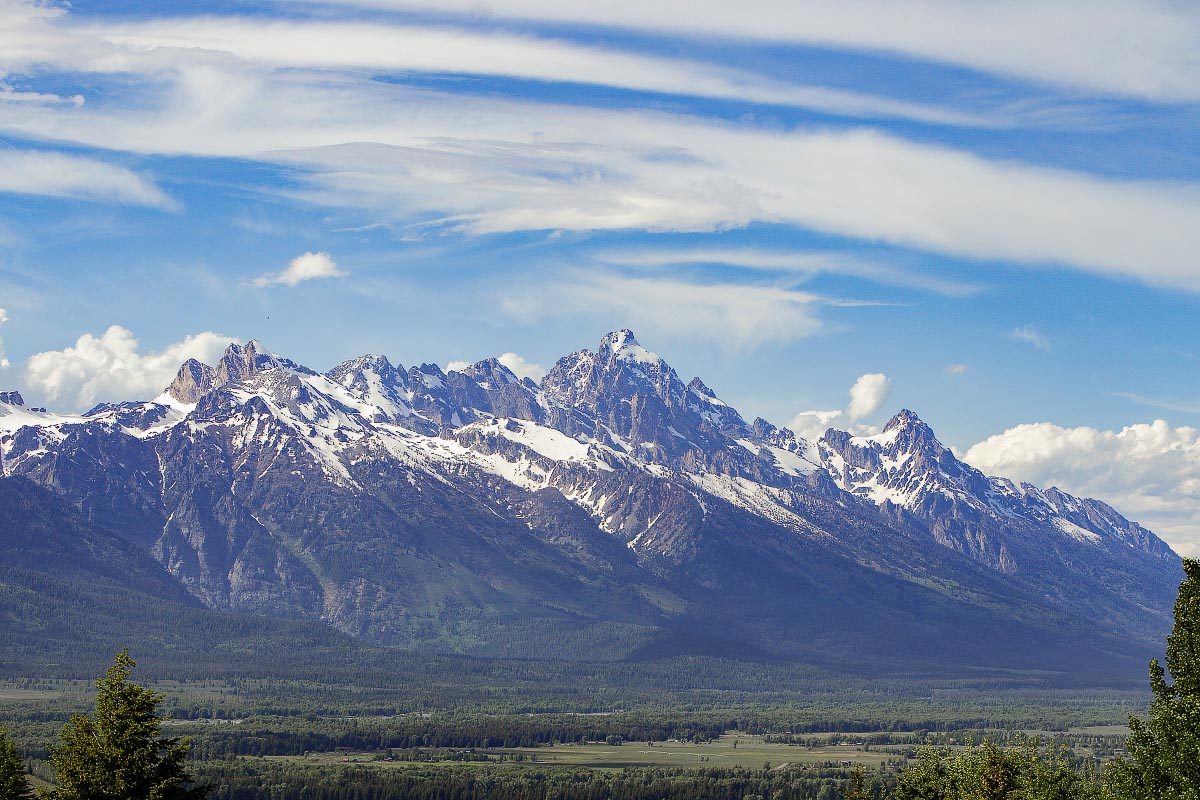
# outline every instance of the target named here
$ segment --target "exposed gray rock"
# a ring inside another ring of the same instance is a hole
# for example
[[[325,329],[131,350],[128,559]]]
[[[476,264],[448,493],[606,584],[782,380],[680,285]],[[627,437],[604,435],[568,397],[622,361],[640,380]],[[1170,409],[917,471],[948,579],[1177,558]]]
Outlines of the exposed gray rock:
[[[217,370],[194,359],[188,359],[181,367],[176,377],[167,389],[168,394],[177,401],[184,404],[194,404],[205,394],[214,388]]]
[[[875,438],[831,430],[815,444],[759,418],[749,423],[697,377],[685,385],[670,365],[623,330],[606,335],[594,353],[584,349],[562,358],[539,385],[518,377],[493,358],[450,373],[431,363],[406,369],[381,356],[362,356],[320,375],[253,342],[231,345],[215,368],[189,360],[168,390],[176,401],[196,406],[180,423],[181,412],[155,403],[106,404],[75,420],[21,428],[5,441],[10,471],[57,490],[94,521],[116,530],[154,557],[191,596],[210,607],[324,621],[344,632],[386,644],[498,655],[552,655],[565,632],[621,629],[624,656],[651,642],[714,638],[779,655],[887,659],[946,658],[965,664],[988,659],[1029,666],[1043,655],[1061,666],[1086,661],[1089,652],[1154,641],[1167,626],[1180,562],[1158,538],[1103,503],[986,476],[957,459],[915,414],[904,410]]]

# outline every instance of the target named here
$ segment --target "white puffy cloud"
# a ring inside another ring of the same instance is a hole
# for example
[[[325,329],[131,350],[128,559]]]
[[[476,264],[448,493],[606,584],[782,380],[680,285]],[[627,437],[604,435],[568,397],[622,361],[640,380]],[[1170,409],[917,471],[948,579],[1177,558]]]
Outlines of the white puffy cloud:
[[[0,149],[0,192],[37,195],[98,201],[111,201],[128,205],[138,205],[176,211],[178,204],[155,185],[129,170],[92,159],[51,152]]]
[[[277,273],[267,273],[253,280],[253,286],[266,287],[277,285],[285,285],[293,287],[304,281],[323,278],[346,277],[349,273],[340,269],[327,252],[307,252],[293,259],[285,269]]]
[[[960,363],[955,363],[947,366],[944,371],[947,375],[958,376],[966,373],[969,368],[967,365]]]
[[[801,411],[789,422],[788,427],[801,437],[810,441],[817,441],[830,428],[843,427],[846,421],[845,411],[838,409],[832,410],[813,410]]]
[[[880,409],[891,392],[891,381],[884,373],[869,373],[860,376],[850,390],[850,402],[847,408],[847,415],[852,422],[872,415]]]
[[[517,353],[511,352],[506,352],[496,357],[499,362],[510,370],[519,378],[529,378],[538,382],[547,373],[546,369],[539,365],[528,361]],[[463,361],[450,361],[446,366],[446,371],[460,371],[472,365],[473,362]]]
[[[1128,425],[1117,432],[1086,427],[1066,428],[1046,422],[1020,425],[976,443],[963,454],[963,459],[984,472],[1042,486],[1055,486],[1073,494],[1102,499],[1126,516],[1153,530],[1182,555],[1200,556],[1200,431],[1191,427],[1172,427],[1161,419],[1152,423]]]
[[[510,370],[519,378],[529,378],[534,381],[539,381],[547,374],[547,370],[539,365],[528,361],[518,354],[511,352],[506,352],[497,357],[498,361]]]
[[[1040,350],[1047,351],[1052,350],[1052,343],[1050,339],[1037,328],[1032,325],[1026,325],[1017,328],[1010,332],[1009,337],[1017,341],[1025,342]]]
[[[882,373],[867,373],[860,376],[849,389],[849,403],[844,410],[814,410],[802,411],[793,418],[788,427],[804,438],[811,440],[819,439],[829,427],[848,429],[857,434],[875,433],[878,428],[861,422],[879,411],[890,395],[892,386],[890,378]]]
[[[117,401],[155,397],[170,384],[183,361],[191,357],[209,364],[219,357],[233,338],[210,332],[193,334],[154,353],[141,354],[138,340],[129,330],[113,324],[100,337],[89,333],[80,336],[74,345],[61,350],[38,353],[30,357],[23,366],[23,378],[25,385],[45,398],[48,403],[67,406],[63,410],[84,410],[101,401]]]

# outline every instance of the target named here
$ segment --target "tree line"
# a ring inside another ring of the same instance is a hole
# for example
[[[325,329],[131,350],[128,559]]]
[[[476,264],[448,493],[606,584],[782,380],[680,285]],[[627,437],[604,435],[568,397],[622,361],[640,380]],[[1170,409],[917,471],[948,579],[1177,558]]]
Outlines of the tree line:
[[[134,664],[127,651],[120,652],[104,677],[98,679],[94,713],[72,715],[48,752],[56,786],[41,793],[44,800],[252,800],[301,797],[311,800],[367,800],[386,797],[512,800],[651,800],[744,800],[764,797],[773,800],[1168,800],[1200,800],[1200,561],[1184,560],[1185,575],[1174,609],[1175,625],[1167,640],[1165,667],[1154,659],[1149,668],[1153,698],[1148,719],[1132,718],[1127,759],[1115,761],[1102,771],[1092,764],[1076,762],[1065,748],[1044,748],[1032,740],[1008,748],[989,742],[960,751],[927,749],[899,774],[854,772],[822,775],[818,769],[628,769],[615,773],[581,769],[421,767],[387,771],[358,767],[331,770],[304,764],[263,765],[242,761],[207,763],[201,784],[187,770],[190,741],[162,736],[158,707],[166,696],[129,681]],[[0,800],[31,800],[24,764],[6,731],[0,728]],[[630,738],[652,738],[643,729]]]

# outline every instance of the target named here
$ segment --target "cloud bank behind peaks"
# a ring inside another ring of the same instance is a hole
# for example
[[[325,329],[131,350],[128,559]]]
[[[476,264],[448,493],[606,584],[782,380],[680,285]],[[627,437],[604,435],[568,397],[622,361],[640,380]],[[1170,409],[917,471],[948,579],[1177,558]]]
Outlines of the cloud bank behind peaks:
[[[547,370],[539,365],[528,361],[519,354],[512,352],[506,352],[496,357],[498,361],[520,379],[528,378],[534,381],[539,381],[547,374]],[[460,360],[447,362],[446,371],[461,371],[473,365],[470,361]]]
[[[868,373],[860,376],[849,390],[849,404],[844,410],[817,410],[801,411],[787,426],[804,438],[813,441],[817,440],[831,427],[845,428],[854,433],[866,434],[875,432],[874,428],[859,422],[878,412],[890,395],[892,386],[890,378],[882,373]]]
[[[539,365],[528,361],[517,353],[511,352],[506,352],[497,357],[498,361],[510,370],[520,379],[529,378],[535,381],[539,381],[547,374],[547,370]]]
[[[1200,431],[1190,427],[1174,427],[1158,419],[1152,423],[1128,425],[1119,431],[1100,430],[1088,427],[1066,428],[1046,422],[1018,425],[974,445],[962,456],[965,461],[988,474],[998,475],[1044,487],[1056,486],[1073,494],[1101,498],[1122,513],[1153,530],[1182,555],[1200,556]]]
[[[190,358],[212,364],[235,338],[211,332],[190,335],[158,352],[141,354],[139,343],[131,331],[113,324],[100,337],[89,333],[80,336],[74,345],[61,350],[38,353],[28,359],[23,368],[24,384],[36,395],[49,402],[67,406],[76,411],[83,411],[99,402],[156,397],[172,381],[182,362]]]

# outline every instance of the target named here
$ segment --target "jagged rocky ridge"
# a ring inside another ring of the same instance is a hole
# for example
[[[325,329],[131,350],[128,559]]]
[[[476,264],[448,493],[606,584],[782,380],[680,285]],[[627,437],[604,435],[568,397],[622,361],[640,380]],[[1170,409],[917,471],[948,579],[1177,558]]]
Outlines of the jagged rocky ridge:
[[[91,521],[143,549],[193,597],[208,607],[315,620],[375,643],[499,655],[622,657],[698,652],[801,658],[845,664],[901,667],[938,661],[967,665],[1093,667],[1139,658],[1167,627],[1180,564],[1164,542],[1101,502],[983,475],[954,457],[915,414],[903,410],[876,437],[831,430],[813,443],[760,419],[748,422],[697,378],[688,383],[624,329],[605,336],[595,354],[585,349],[562,358],[540,384],[518,378],[494,358],[449,373],[430,363],[405,369],[382,356],[362,356],[321,374],[269,352],[258,342],[230,346],[218,365],[185,362],[168,390],[152,401],[100,405],[80,417],[30,410],[8,395],[0,405],[5,469],[63,494]]]

